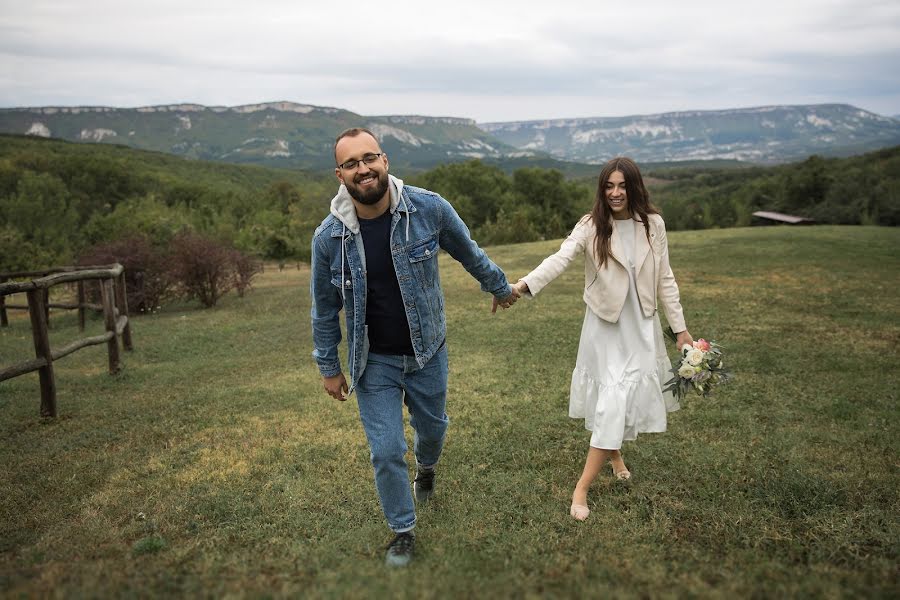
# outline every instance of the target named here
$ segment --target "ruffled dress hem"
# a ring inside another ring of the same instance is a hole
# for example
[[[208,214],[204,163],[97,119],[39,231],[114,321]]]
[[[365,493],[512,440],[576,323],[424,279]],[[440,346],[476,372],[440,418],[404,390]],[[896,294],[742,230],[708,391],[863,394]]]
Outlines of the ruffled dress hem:
[[[594,379],[587,370],[577,365],[573,371],[571,380],[569,416],[574,419],[584,419],[585,429],[593,432],[590,443],[592,447],[607,449],[620,449],[623,441],[634,441],[640,433],[661,433],[666,431],[667,424],[665,414],[679,410],[680,405],[671,393],[662,393],[660,375],[670,373],[671,365],[667,357],[657,360],[657,371],[632,379],[623,379],[613,384],[605,384]],[[622,437],[610,436],[610,429],[608,420],[622,422]],[[635,398],[651,399],[650,402],[633,402]],[[607,427],[594,427],[605,420]]]

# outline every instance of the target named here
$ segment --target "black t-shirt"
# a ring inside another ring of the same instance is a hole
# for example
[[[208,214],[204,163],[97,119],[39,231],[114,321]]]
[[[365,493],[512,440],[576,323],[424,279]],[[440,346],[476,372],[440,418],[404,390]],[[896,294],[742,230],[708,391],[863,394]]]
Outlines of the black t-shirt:
[[[391,254],[390,233],[392,213],[387,209],[382,215],[373,219],[358,219],[366,257],[367,283],[366,319],[371,352],[379,354],[404,355],[414,356],[408,322]]]

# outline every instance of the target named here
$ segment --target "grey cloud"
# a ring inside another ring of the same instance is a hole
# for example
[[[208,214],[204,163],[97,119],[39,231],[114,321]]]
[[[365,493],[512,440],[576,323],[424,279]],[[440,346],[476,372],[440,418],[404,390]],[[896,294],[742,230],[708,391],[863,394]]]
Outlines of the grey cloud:
[[[25,106],[38,96],[43,104],[64,104],[69,98],[91,98],[90,103],[139,105],[175,101],[221,104],[283,99],[345,107],[375,98],[392,113],[390,106],[414,106],[410,112],[452,114],[465,98],[467,110],[481,110],[478,100],[488,105],[563,117],[596,109],[594,115],[657,112],[673,110],[822,101],[845,101],[874,98],[892,113],[900,112],[900,83],[894,73],[900,61],[900,6],[896,2],[828,3],[809,13],[814,3],[783,3],[772,15],[772,32],[765,28],[772,5],[762,0],[728,21],[708,22],[710,10],[721,20],[731,13],[722,4],[690,2],[675,9],[641,4],[641,18],[628,18],[632,10],[595,6],[579,13],[572,3],[525,6],[531,16],[547,15],[534,29],[517,30],[504,21],[498,35],[442,36],[437,22],[428,22],[427,7],[404,18],[405,31],[370,44],[360,35],[340,45],[332,42],[342,25],[326,14],[309,15],[304,11],[281,15],[273,3],[244,17],[237,2],[213,15],[172,1],[163,8],[153,3],[140,6],[141,15],[120,2],[103,5],[119,12],[107,20],[94,2],[86,22],[64,22],[80,12],[68,4],[39,2],[41,15],[27,15],[27,6],[0,0],[10,17],[0,27],[0,104]],[[751,23],[740,22],[738,16],[752,16]],[[305,26],[309,31],[301,36],[292,33]]]

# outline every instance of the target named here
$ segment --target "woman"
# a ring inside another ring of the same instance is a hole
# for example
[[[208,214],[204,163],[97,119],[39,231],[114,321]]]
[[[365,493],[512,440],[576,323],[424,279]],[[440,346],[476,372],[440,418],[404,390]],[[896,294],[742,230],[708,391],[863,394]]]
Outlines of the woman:
[[[570,513],[573,518],[583,521],[588,517],[587,494],[590,485],[608,460],[618,480],[628,480],[631,475],[624,463],[620,450],[623,441],[636,439],[638,433],[666,431],[666,413],[680,408],[673,396],[662,392],[662,384],[669,376],[670,363],[666,354],[657,308],[658,299],[670,325],[677,334],[677,347],[694,342],[685,324],[678,288],[670,266],[664,222],[650,200],[637,165],[631,159],[619,157],[609,161],[601,170],[596,199],[592,212],[580,220],[559,249],[514,286],[521,295],[532,297],[563,272],[574,258],[584,255],[585,275],[584,301],[587,305],[570,392],[570,418],[584,418],[586,428],[592,431],[590,446],[583,472],[574,489]]]

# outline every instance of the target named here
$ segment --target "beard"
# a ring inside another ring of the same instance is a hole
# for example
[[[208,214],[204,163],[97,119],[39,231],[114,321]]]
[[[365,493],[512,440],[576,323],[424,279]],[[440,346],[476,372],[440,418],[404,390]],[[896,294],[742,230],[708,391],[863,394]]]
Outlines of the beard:
[[[345,182],[345,186],[353,199],[362,204],[367,205],[373,205],[378,203],[384,196],[388,190],[389,181],[387,172],[376,172],[377,185],[364,191],[357,187],[355,177],[353,183]]]

